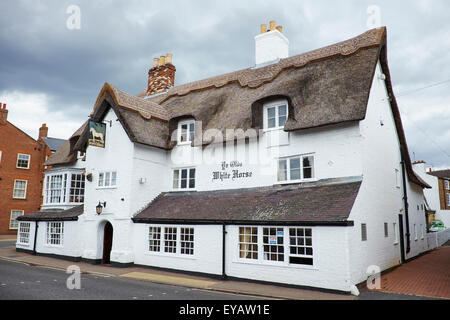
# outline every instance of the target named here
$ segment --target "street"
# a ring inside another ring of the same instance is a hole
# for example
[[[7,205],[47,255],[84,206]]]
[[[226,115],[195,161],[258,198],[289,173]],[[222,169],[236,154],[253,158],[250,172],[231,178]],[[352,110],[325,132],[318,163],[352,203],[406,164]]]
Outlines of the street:
[[[256,297],[223,293],[154,283],[147,281],[141,281],[123,278],[81,274],[81,289],[68,289],[66,285],[67,279],[70,275],[63,271],[41,267],[32,266],[0,259],[0,300],[125,300],[252,300]]]

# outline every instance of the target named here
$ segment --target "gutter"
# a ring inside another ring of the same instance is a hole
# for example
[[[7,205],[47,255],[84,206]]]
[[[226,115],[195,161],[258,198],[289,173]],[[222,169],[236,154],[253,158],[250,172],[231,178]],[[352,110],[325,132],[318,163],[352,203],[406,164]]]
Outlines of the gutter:
[[[225,272],[226,264],[226,242],[226,233],[227,235],[226,227],[226,223],[223,223],[222,226],[222,231],[223,235],[222,237],[223,241],[222,250],[222,279],[225,280],[227,279],[226,270]]]
[[[34,240],[33,251],[33,255],[36,255],[37,253],[36,249],[37,243],[37,239],[38,227],[38,223],[40,222],[36,221],[35,224],[35,231]]]
[[[404,204],[405,214],[406,234],[405,232],[406,240],[406,253],[410,253],[410,234],[409,217],[409,213],[408,206],[409,208],[408,199],[406,185],[406,165],[404,157],[402,150],[400,150],[401,156],[402,173],[403,191],[403,198]]]

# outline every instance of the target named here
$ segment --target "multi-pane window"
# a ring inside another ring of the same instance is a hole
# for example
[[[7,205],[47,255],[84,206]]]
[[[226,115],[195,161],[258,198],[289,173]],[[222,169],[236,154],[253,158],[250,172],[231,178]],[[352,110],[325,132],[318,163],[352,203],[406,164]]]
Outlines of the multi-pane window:
[[[182,228],[184,227],[180,228],[180,250],[181,254],[193,255],[194,253],[194,228]]]
[[[445,188],[446,190],[450,190],[450,181],[448,180],[444,180]]]
[[[24,214],[24,211],[22,210],[11,210],[10,221],[9,229],[17,229],[18,227],[18,222],[16,219]]]
[[[149,227],[149,251],[154,252],[160,252],[161,242],[161,227]]]
[[[164,252],[169,253],[176,253],[177,243],[177,228],[175,227],[165,227],[164,230]]]
[[[284,261],[284,232],[283,228],[263,228],[263,246],[264,260],[277,261]]]
[[[239,227],[239,257],[243,259],[258,259],[258,227]]]
[[[288,110],[287,103],[282,102],[284,103],[273,104],[265,107],[265,128],[268,129],[280,128],[284,127],[285,124],[287,119],[288,114]]]
[[[288,181],[305,180],[314,178],[314,156],[295,156],[297,157],[286,158],[278,160],[278,181]]]
[[[30,222],[21,222],[19,227],[18,238],[18,242],[21,244],[29,244],[30,230]]]
[[[59,174],[61,175],[53,175],[48,177],[49,179],[49,183],[47,186],[49,193],[49,199],[48,203],[59,203],[64,202],[63,200],[65,188],[63,188],[63,179],[65,184],[67,183],[65,178],[64,180],[64,176],[65,175]]]
[[[185,121],[180,121],[178,125],[178,142],[181,143],[186,143],[194,141],[195,131],[195,121],[193,120],[189,120]]]
[[[312,232],[312,228],[289,228],[289,263],[294,264],[313,265],[313,261]]]
[[[112,171],[110,172],[100,172],[99,175],[98,183],[98,187],[104,187],[108,188],[115,187],[117,183],[117,173],[116,171]]]
[[[30,155],[25,154],[21,154],[19,153],[17,158],[17,162],[16,167],[22,169],[29,169],[30,163]]]
[[[192,169],[175,169],[173,172],[173,189],[194,189],[195,187],[195,168],[190,168]]]
[[[447,206],[450,206],[450,193],[448,193],[446,194],[447,202]]]
[[[13,198],[18,199],[25,199],[26,197],[27,184],[27,180],[22,180],[16,179],[14,182]]]
[[[74,203],[83,203],[84,201],[85,176],[82,174],[71,174],[71,182],[69,194],[70,195],[69,202]]]
[[[63,222],[47,222],[47,230],[46,234],[47,236],[46,241],[48,245],[55,245],[59,246],[63,244],[63,240],[64,226]]]

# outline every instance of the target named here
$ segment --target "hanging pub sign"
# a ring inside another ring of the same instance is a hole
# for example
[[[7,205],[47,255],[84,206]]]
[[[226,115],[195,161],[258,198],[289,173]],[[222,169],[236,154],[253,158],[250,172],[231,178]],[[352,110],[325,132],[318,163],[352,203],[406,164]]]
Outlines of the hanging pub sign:
[[[89,121],[88,143],[90,146],[94,146],[104,148],[105,144],[106,124],[92,121]]]

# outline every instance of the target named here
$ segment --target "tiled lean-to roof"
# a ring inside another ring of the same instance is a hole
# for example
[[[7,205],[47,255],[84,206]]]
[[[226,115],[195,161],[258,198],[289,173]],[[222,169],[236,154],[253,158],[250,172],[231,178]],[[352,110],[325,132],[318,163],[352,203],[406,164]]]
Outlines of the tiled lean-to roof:
[[[133,222],[152,223],[170,222],[185,223],[218,223],[223,222],[234,223],[271,224],[288,223],[349,225],[348,218],[359,190],[361,183],[360,177],[349,179],[331,179],[314,183],[273,186],[243,189],[221,190],[197,192],[167,192],[161,194],[143,210],[133,218]]]
[[[84,205],[79,205],[69,209],[65,210],[61,209],[48,210],[44,210],[37,212],[31,213],[21,216],[16,219],[19,221],[71,221],[78,220],[78,216],[82,215],[84,210]]]

